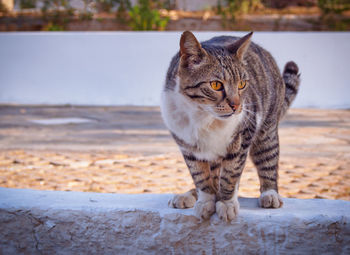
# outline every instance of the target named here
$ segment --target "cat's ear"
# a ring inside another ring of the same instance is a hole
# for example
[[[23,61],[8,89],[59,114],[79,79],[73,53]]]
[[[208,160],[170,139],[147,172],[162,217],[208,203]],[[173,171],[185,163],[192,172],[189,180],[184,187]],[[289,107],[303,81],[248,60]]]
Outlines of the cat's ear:
[[[253,35],[253,32],[250,32],[250,33],[241,38],[230,45],[228,47],[229,52],[235,55],[241,61],[243,61],[244,55],[248,48],[250,44],[252,35]]]
[[[202,60],[203,61],[207,54],[195,37],[190,31],[185,31],[182,35],[180,41],[180,54],[181,66],[193,68],[201,64]]]

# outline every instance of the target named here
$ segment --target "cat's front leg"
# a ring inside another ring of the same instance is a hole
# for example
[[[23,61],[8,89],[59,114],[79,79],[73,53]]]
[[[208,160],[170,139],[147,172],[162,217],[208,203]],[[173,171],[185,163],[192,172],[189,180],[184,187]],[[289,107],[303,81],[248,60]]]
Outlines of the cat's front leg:
[[[197,217],[204,220],[209,219],[211,215],[215,213],[215,205],[216,197],[214,188],[212,180],[210,176],[210,165],[208,161],[197,159],[194,155],[184,154],[184,158],[189,170],[192,177],[197,190],[198,195],[198,199],[195,205],[194,210]]]
[[[247,155],[247,151],[242,151],[235,153],[230,153],[223,159],[219,182],[219,201],[216,202],[216,211],[219,218],[225,221],[230,221],[234,219],[237,215],[239,211],[238,192],[239,183],[240,179],[245,163]]]
[[[261,195],[259,199],[259,206],[266,208],[278,208],[282,206],[283,202],[281,197],[278,193],[278,180],[279,146],[279,140],[278,136],[277,127],[268,132],[266,132],[264,136],[259,136],[258,140],[251,148],[250,152],[250,156],[256,167],[257,168],[260,182],[260,189]]]

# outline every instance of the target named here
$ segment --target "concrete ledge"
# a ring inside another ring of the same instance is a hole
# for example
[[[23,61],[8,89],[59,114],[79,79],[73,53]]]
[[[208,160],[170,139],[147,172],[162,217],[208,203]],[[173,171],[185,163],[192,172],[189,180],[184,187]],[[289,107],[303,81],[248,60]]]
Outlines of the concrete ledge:
[[[229,224],[221,222],[215,214],[210,221],[201,222],[193,215],[193,209],[181,210],[167,208],[167,202],[171,195],[164,194],[160,195],[150,194],[130,195],[68,192],[40,191],[0,188],[0,254],[167,254],[283,254],[289,252],[315,254],[350,254],[350,202],[335,200],[309,200],[285,199],[284,207],[280,209],[261,209],[257,207],[257,200],[252,198],[240,198],[241,210],[237,219]]]

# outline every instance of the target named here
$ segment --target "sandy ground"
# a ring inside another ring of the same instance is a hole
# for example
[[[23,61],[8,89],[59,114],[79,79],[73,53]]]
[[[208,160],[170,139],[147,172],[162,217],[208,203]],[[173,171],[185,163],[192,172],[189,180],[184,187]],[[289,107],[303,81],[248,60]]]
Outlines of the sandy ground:
[[[40,189],[121,193],[177,193],[184,192],[193,187],[193,183],[180,153],[161,120],[159,107],[87,107],[11,106],[1,105],[0,110],[0,187]],[[308,198],[322,198],[350,200],[350,110],[331,110],[291,109],[280,125],[281,150],[280,171],[280,194],[285,197]],[[256,171],[249,160],[243,174],[240,187],[240,196],[255,197],[259,195],[259,185]],[[46,120],[53,121],[66,121],[71,123],[45,123]]]

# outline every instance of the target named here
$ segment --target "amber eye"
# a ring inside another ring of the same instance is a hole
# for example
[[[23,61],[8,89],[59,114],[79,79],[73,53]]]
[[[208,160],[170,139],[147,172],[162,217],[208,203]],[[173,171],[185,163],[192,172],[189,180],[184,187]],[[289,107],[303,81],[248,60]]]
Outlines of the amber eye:
[[[245,88],[246,84],[246,81],[242,80],[241,80],[238,85],[238,89],[242,89]]]
[[[211,81],[210,84],[212,89],[216,90],[217,91],[222,90],[223,86],[223,84],[221,82],[217,81]]]

